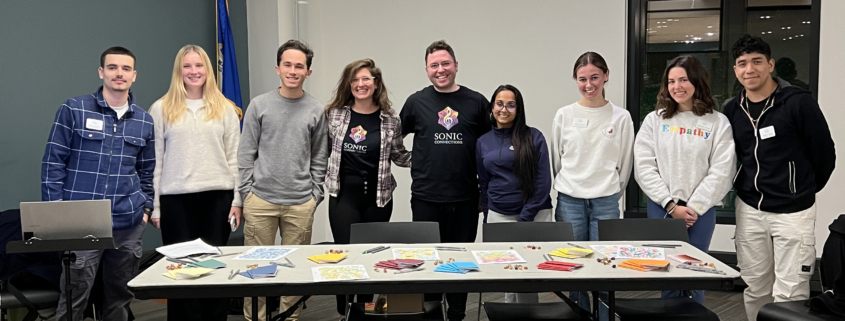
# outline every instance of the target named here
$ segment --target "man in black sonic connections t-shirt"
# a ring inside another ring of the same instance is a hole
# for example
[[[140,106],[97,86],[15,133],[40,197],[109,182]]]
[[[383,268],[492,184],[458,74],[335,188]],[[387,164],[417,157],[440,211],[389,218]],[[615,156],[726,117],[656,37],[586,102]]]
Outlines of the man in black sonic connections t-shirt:
[[[475,140],[490,129],[486,119],[487,100],[481,94],[466,87],[457,85],[455,79],[458,69],[458,63],[451,47],[444,40],[433,42],[426,50],[426,70],[432,85],[412,94],[406,101],[400,113],[404,135],[414,133],[411,173],[413,179],[411,204],[413,221],[431,221],[440,223],[441,242],[475,242],[479,213],[479,202],[477,172],[475,160]],[[446,294],[449,307],[448,316],[449,320],[461,320],[465,317],[466,293]]]

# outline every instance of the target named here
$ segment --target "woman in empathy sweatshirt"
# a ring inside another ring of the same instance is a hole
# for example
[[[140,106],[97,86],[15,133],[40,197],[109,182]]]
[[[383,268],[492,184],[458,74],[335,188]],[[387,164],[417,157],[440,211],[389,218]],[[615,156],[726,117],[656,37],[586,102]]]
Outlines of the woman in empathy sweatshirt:
[[[582,97],[579,101],[559,109],[554,117],[551,150],[555,189],[558,193],[555,215],[556,221],[571,223],[576,241],[598,241],[598,220],[618,219],[620,215],[619,200],[629,181],[633,163],[632,158],[635,133],[632,120],[629,112],[605,99],[605,85],[609,78],[609,68],[600,53],[587,52],[578,57],[574,65],[572,76]],[[586,310],[591,310],[588,292],[571,292],[570,297]],[[602,307],[600,311],[602,319],[606,319],[606,308]]]
[[[234,220],[235,229],[241,222],[241,199],[237,189],[240,182],[237,164],[237,153],[240,137],[239,113],[231,102],[221,94],[214,77],[213,66],[203,48],[193,45],[185,45],[176,55],[169,91],[149,109],[154,121],[156,144],[155,153],[157,161],[154,172],[155,208],[152,217],[153,225],[162,230],[162,242],[166,245],[202,238],[205,242],[215,246],[226,246],[231,230],[229,221]],[[227,299],[180,299],[168,301],[167,320],[227,320]]]
[[[547,145],[543,135],[538,129],[526,126],[523,98],[518,89],[511,85],[502,85],[497,88],[491,98],[488,110],[494,129],[479,138],[476,145],[476,159],[478,171],[480,196],[482,208],[486,216],[486,223],[546,221],[551,215],[551,200],[549,194],[551,183]],[[515,303],[523,303],[538,302],[537,293],[505,293],[506,302]]]
[[[648,198],[648,217],[682,219],[686,221],[691,245],[707,253],[715,225],[715,206],[722,204],[722,200],[731,188],[736,166],[735,147],[730,123],[722,113],[714,110],[715,104],[711,96],[706,72],[698,60],[691,56],[680,56],[670,62],[664,73],[661,88],[657,98],[657,109],[647,115],[636,138],[634,150],[635,168],[635,178]],[[663,291],[663,298],[690,297],[703,305],[704,299],[703,290],[683,290],[679,291]]]

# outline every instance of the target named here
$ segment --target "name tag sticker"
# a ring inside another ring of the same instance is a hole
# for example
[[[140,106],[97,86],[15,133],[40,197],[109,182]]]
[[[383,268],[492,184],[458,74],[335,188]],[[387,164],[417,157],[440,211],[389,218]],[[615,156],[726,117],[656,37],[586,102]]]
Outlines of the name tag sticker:
[[[700,119],[697,123],[696,127],[700,129],[702,129],[706,131],[712,131],[713,123],[701,120]]]
[[[586,118],[575,118],[573,121],[573,127],[578,128],[587,128],[588,124],[588,119]]]
[[[776,135],[774,126],[770,126],[763,128],[759,129],[760,138],[764,140],[775,136]]]
[[[104,126],[103,120],[90,118],[87,118],[85,128],[91,130],[99,130],[99,131],[103,130],[103,126]]]

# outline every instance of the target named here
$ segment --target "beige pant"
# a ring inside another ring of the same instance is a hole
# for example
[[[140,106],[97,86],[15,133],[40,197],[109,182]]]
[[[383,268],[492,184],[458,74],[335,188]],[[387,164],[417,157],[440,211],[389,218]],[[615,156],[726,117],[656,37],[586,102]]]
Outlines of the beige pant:
[[[744,203],[741,199],[736,198],[736,245],[738,264],[741,270],[742,279],[748,286],[744,292],[744,303],[748,321],[756,321],[757,315],[762,306],[768,303],[809,299],[809,280],[813,272],[816,258],[815,245],[815,231],[816,209],[815,205],[803,211],[783,214],[760,211]]]
[[[244,226],[244,246],[274,245],[277,228],[280,232],[282,245],[310,245],[312,232],[313,217],[316,207],[316,202],[312,199],[303,204],[297,205],[277,205],[268,202],[250,192],[244,201],[243,212],[245,221]],[[289,307],[295,304],[301,297],[294,296],[281,297],[281,311],[285,311]],[[251,298],[245,298],[244,305],[244,315],[247,321],[252,321],[252,303]],[[265,298],[261,297],[258,303],[260,320],[265,320],[266,307]],[[295,311],[288,321],[297,321],[302,308]]]

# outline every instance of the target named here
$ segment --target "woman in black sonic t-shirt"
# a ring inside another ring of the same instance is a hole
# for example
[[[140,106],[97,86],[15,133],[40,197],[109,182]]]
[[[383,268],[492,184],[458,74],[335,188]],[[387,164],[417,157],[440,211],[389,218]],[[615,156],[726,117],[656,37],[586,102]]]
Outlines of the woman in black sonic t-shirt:
[[[411,152],[404,149],[400,120],[396,112],[392,109],[380,70],[370,58],[350,63],[345,67],[334,96],[326,108],[331,146],[325,183],[329,196],[329,220],[335,244],[348,244],[350,240],[350,228],[352,224],[370,222],[388,222],[393,210],[392,195],[396,183],[390,171],[390,160],[402,167],[410,167]],[[352,300],[354,296],[337,295],[337,312],[344,316],[347,302]],[[373,295],[358,295],[358,302],[372,301]]]

